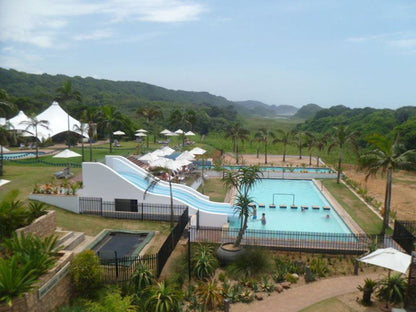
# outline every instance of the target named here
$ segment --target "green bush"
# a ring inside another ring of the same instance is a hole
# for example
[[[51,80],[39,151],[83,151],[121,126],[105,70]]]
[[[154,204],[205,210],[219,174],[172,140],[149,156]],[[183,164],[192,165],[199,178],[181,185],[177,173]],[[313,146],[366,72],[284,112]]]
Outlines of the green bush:
[[[146,265],[140,263],[137,267],[132,277],[132,281],[134,285],[136,293],[144,291],[146,287],[150,286],[154,283],[155,279],[152,272],[148,269]]]
[[[315,273],[317,276],[321,277],[325,277],[329,272],[329,268],[327,263],[320,255],[319,257],[313,258],[310,264],[311,272]]]
[[[380,281],[378,289],[377,296],[381,299],[385,300],[392,303],[403,303],[404,297],[407,287],[406,279],[402,275],[401,273],[396,273]]]
[[[228,266],[227,269],[230,275],[231,275],[237,279],[243,277],[249,278],[247,277],[257,276],[261,274],[271,272],[274,268],[274,266],[269,252],[263,249],[257,248],[249,248],[238,260]]]
[[[98,256],[91,250],[86,250],[75,256],[71,264],[70,270],[72,278],[75,288],[79,295],[86,297],[92,296],[95,292],[102,284],[101,279],[101,273],[100,260]]]
[[[222,290],[216,280],[212,279],[207,281],[199,283],[195,291],[195,293],[201,306],[210,311],[214,310],[218,307],[222,305],[224,299],[222,295]]]
[[[192,258],[192,265],[193,271],[195,275],[198,279],[205,279],[211,277],[214,273],[218,265],[218,261],[211,246],[205,244],[201,244],[197,246],[197,247]]]
[[[181,303],[183,295],[181,291],[172,285],[168,285],[163,281],[149,287],[149,296],[146,301],[144,305],[144,311],[161,312],[177,312],[181,310]]]
[[[28,223],[30,223],[34,220],[46,214],[47,213],[46,210],[49,206],[46,204],[42,202],[36,201],[30,201],[28,204]]]
[[[86,306],[86,311],[89,312],[132,312],[136,310],[133,304],[132,305],[133,300],[133,296],[128,296],[122,297],[121,293],[119,289],[108,289],[104,297],[98,302],[87,301]]]
[[[19,228],[27,225],[27,220],[28,214],[24,202],[17,199],[19,194],[19,190],[11,190],[0,203],[0,225],[1,223],[0,232],[0,240],[5,237],[10,237],[15,230]]]

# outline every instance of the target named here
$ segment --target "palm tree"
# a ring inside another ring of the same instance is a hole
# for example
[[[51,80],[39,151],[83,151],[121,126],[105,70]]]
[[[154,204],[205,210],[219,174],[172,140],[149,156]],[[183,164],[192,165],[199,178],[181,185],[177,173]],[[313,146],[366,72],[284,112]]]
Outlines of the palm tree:
[[[45,120],[39,120],[35,117],[37,116],[32,116],[26,121],[22,121],[22,124],[26,125],[26,130],[29,131],[29,129],[32,129],[31,133],[34,129],[35,142],[36,150],[36,159],[38,159],[38,127],[42,127],[45,129],[49,129],[48,127],[49,121]]]
[[[300,131],[293,131],[294,142],[298,148],[299,150],[299,159],[302,159],[302,149],[305,145],[306,144],[302,141],[304,136],[304,132]]]
[[[144,305],[144,311],[163,312],[176,312],[181,310],[181,300],[183,296],[182,292],[178,289],[171,285],[167,285],[165,281],[161,281],[155,285],[148,288],[150,294]]]
[[[328,142],[328,134],[315,134],[315,147],[316,147],[318,151],[317,158],[317,167],[319,167],[321,153],[325,148]]]
[[[240,123],[236,122],[227,128],[225,137],[227,138],[231,138],[233,143],[233,150],[236,154],[236,162],[238,165],[239,161],[239,149],[238,142],[241,141],[243,142],[248,139],[249,131],[246,129],[242,128]]]
[[[384,136],[375,134],[368,138],[368,142],[374,146],[374,148],[361,156],[361,167],[367,170],[366,180],[372,175],[374,175],[378,172],[387,173],[386,189],[384,205],[383,226],[382,225],[381,235],[384,235],[389,223],[389,217],[391,205],[393,174],[394,170],[406,167],[409,165],[414,164],[411,159],[411,155],[416,155],[416,150],[411,150],[403,151],[403,147],[399,143],[399,136],[398,134],[395,140],[391,140]]]
[[[66,104],[69,101],[74,100],[78,102],[81,102],[81,93],[78,91],[73,90],[72,85],[72,81],[68,80],[64,82],[64,84],[60,87],[55,90],[59,94],[56,96],[56,100]],[[68,119],[67,121],[68,125],[67,134],[67,138],[68,150],[70,147],[70,132],[69,111],[69,107],[67,107],[67,111]]]
[[[86,161],[85,160],[84,147],[84,134],[88,133],[88,124],[84,123],[81,122],[79,126],[78,125],[74,125],[74,130],[78,131],[81,135],[81,139],[82,155],[82,162]]]
[[[332,142],[328,148],[328,154],[333,148],[338,147],[338,166],[337,183],[340,183],[342,168],[342,164],[343,150],[347,144],[351,144],[356,151],[357,145],[356,139],[358,135],[358,131],[350,131],[349,126],[341,125],[333,128]]]
[[[112,153],[113,131],[114,127],[118,127],[123,125],[123,118],[122,114],[118,111],[117,111],[115,107],[110,105],[106,105],[101,108],[101,120],[100,124],[104,127],[103,128],[107,130],[109,136],[109,140],[110,154]]]
[[[15,106],[14,104],[10,102],[9,96],[7,92],[3,89],[0,89],[0,114],[7,117],[7,113],[11,113],[13,110]]]
[[[314,133],[308,132],[306,132],[306,140],[305,145],[308,149],[309,155],[309,166],[313,165],[312,164],[312,155],[313,149],[317,144],[317,138]]]
[[[174,221],[173,196],[172,185],[171,176],[172,172],[169,168],[161,167],[152,167],[150,168],[149,169],[150,173],[146,176],[146,179],[148,183],[148,186],[145,191],[143,195],[143,199],[145,199],[145,197],[148,191],[155,187],[155,186],[160,180],[153,175],[157,173],[157,174],[168,175],[168,179],[170,195],[170,225],[172,229],[174,226]]]
[[[281,129],[277,130],[277,131],[280,135],[280,137],[275,138],[272,143],[274,144],[279,143],[283,143],[283,162],[287,161],[286,160],[287,145],[290,143],[291,136],[291,132],[289,131],[285,131]]]
[[[3,159],[4,155],[3,154],[4,150],[3,150],[5,145],[8,144],[8,131],[6,128],[6,126],[1,126],[0,124],[0,176],[3,176],[3,169],[4,163]]]
[[[250,191],[261,178],[263,174],[258,166],[250,166],[248,167],[243,167],[236,171],[226,171],[223,180],[224,185],[228,189],[232,188],[236,188],[237,194],[235,209],[235,213],[238,213],[241,223],[240,229],[237,236],[234,246],[239,247],[244,234],[247,228],[248,219],[251,213],[251,208],[249,204],[253,201],[252,200],[249,195]]]
[[[96,135],[97,129],[97,124],[95,120],[97,116],[96,111],[91,107],[89,107],[82,112],[81,121],[88,124],[89,147],[90,161],[93,161],[92,144],[93,139]]]
[[[156,133],[155,129],[157,128],[156,125],[155,121],[158,119],[162,119],[163,118],[163,114],[161,110],[159,108],[155,107],[145,107],[137,109],[136,113],[138,117],[141,117],[146,119],[145,123],[147,127],[152,129],[154,136],[154,143],[156,143]],[[147,148],[149,148],[149,141],[147,136]]]
[[[267,164],[268,145],[270,140],[275,138],[275,133],[265,128],[260,128],[258,132],[254,136],[260,139],[260,141],[264,143],[265,153],[265,164]]]

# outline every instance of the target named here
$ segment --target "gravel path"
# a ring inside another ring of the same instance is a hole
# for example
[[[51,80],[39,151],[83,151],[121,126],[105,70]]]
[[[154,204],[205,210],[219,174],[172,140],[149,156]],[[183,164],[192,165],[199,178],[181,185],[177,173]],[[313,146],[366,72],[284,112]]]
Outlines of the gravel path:
[[[254,301],[250,304],[239,303],[231,305],[230,312],[260,312],[264,311],[271,312],[293,312],[301,310],[313,304],[329,298],[353,292],[357,290],[357,286],[361,284],[362,285],[365,278],[377,279],[380,278],[380,273],[370,273],[368,274],[362,274],[358,276],[347,276],[325,279],[284,291],[280,294],[276,292],[269,297],[265,296],[263,301]]]

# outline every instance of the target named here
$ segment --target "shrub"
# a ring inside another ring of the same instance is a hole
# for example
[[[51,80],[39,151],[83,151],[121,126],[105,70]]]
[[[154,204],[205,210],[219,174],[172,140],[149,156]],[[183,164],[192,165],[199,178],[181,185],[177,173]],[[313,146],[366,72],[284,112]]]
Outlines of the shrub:
[[[407,286],[406,280],[401,273],[396,273],[380,281],[378,290],[377,295],[380,298],[392,303],[402,303],[403,301]]]
[[[311,271],[320,277],[325,277],[329,272],[329,268],[327,264],[323,258],[321,257],[316,257],[318,258],[313,258],[310,264]]]
[[[82,296],[90,297],[101,285],[101,273],[100,260],[96,254],[91,250],[86,250],[75,256],[71,264],[70,270],[72,277],[72,279],[78,293]]]
[[[212,246],[200,244],[197,248],[192,258],[193,266],[192,264],[194,274],[197,278],[202,279],[208,278],[212,276],[218,266],[218,261],[214,254]]]
[[[34,220],[47,213],[46,210],[49,206],[46,204],[42,202],[36,201],[30,201],[28,205],[28,223],[30,223]]]
[[[145,288],[153,284],[155,279],[152,272],[148,269],[146,265],[140,263],[137,267],[132,277],[132,281],[134,285],[135,289],[136,292],[140,292],[144,291]]]
[[[87,312],[131,312],[136,311],[135,307],[132,304],[133,300],[133,296],[128,296],[122,297],[119,289],[111,289],[106,292],[104,297],[98,302],[94,302],[90,301],[86,302]]]
[[[210,280],[199,284],[195,291],[195,295],[196,294],[201,305],[209,311],[215,310],[219,306],[223,305],[223,301],[222,290],[218,284],[216,280],[212,279]]]
[[[0,225],[1,223],[0,232],[0,237],[10,237],[14,231],[20,227],[27,225],[27,218],[28,214],[24,202],[17,199],[19,194],[19,190],[11,190],[0,203]]]
[[[171,285],[167,285],[163,280],[155,285],[148,287],[149,292],[149,296],[146,301],[144,305],[144,310],[146,311],[163,312],[168,311],[175,312],[180,311],[181,305],[181,301],[183,296],[182,292],[178,289]]]
[[[228,266],[227,271],[232,275],[237,278],[244,277],[250,277],[260,275],[258,274],[268,273],[273,270],[274,266],[271,260],[270,253],[263,249],[255,248],[250,248],[252,249],[247,249],[245,253],[235,262]]]
[[[11,258],[7,259],[0,258],[0,302],[6,302],[10,306],[12,306],[12,302],[14,298],[22,296],[26,292],[32,290],[36,281],[38,277],[35,270],[31,266],[29,262],[24,265],[20,265],[19,260],[17,256],[12,256]]]

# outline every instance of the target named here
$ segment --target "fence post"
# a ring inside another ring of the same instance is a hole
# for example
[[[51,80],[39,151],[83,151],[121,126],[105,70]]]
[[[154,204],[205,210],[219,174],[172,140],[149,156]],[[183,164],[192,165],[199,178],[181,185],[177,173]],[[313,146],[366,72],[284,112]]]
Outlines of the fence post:
[[[199,212],[200,214],[199,210],[199,208],[196,214],[197,218],[196,222],[197,230],[199,230]]]
[[[115,262],[116,274],[116,278],[118,278],[119,274],[118,260],[117,255],[117,251],[114,251],[115,257]]]
[[[192,271],[191,264],[191,236],[190,227],[188,230],[188,280],[190,283],[191,279],[191,269]]]
[[[103,216],[103,202],[101,197],[100,200],[100,215]]]
[[[141,218],[142,222],[144,219],[143,215],[144,211],[144,204],[142,201],[141,206]]]
[[[355,260],[354,267],[354,275],[358,275],[359,273],[359,262],[356,258]]]

